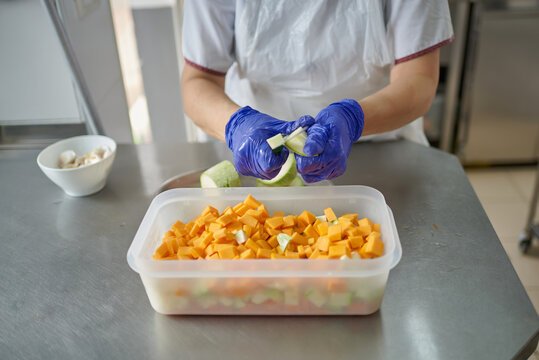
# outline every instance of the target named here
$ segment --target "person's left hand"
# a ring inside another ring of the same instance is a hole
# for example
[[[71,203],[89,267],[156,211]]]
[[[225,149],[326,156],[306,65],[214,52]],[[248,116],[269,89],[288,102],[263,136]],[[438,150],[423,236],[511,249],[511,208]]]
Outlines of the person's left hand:
[[[355,100],[350,99],[346,99],[339,102],[334,103],[323,109],[319,112],[315,119],[315,124],[310,127],[307,131],[308,135],[303,150],[307,157],[296,155],[297,169],[305,181],[309,183],[337,177],[343,174],[346,170],[347,160],[349,154],[353,143],[358,140],[362,133],[364,124],[364,114],[362,108]]]

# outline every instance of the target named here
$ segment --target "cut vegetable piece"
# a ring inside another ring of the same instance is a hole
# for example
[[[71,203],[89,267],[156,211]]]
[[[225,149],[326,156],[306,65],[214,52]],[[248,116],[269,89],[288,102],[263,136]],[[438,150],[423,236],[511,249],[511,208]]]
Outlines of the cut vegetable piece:
[[[285,141],[284,136],[283,138],[282,134],[278,134],[266,140],[272,150],[278,151],[278,149],[284,145]]]
[[[305,130],[303,127],[299,127],[296,129],[291,133],[284,138],[284,142],[289,141],[293,139],[301,134],[306,132],[306,128]]]
[[[332,293],[329,298],[328,302],[328,306],[337,309],[348,306],[352,303],[353,298],[353,294],[351,293]]]
[[[321,307],[325,305],[327,301],[327,295],[318,290],[315,289],[307,291],[306,296],[308,300],[318,307]]]
[[[248,238],[246,234],[243,230],[238,230],[235,235],[236,240],[238,244],[242,244],[246,242]]]
[[[307,136],[306,132],[302,129],[302,132],[299,133],[293,137],[291,136],[287,137],[285,144],[286,147],[291,151],[301,156],[307,156],[303,151],[304,146],[307,138]],[[298,128],[296,131],[300,129],[302,128]],[[295,134],[293,132],[291,135]]]
[[[203,188],[236,187],[242,187],[241,180],[240,181],[239,175],[231,162],[227,160],[224,160],[205,171],[201,174],[200,181],[202,189]]]
[[[279,243],[279,247],[283,253],[286,249],[289,243],[292,239],[292,237],[284,233],[279,233],[281,234],[277,235],[277,240]]]
[[[298,174],[290,183],[288,186],[305,186],[305,183],[301,176]]]
[[[261,179],[259,181],[263,184],[270,186],[288,186],[296,178],[297,172],[296,166],[295,155],[291,152],[290,152],[287,159],[281,168],[278,174],[273,178],[269,180],[265,180]]]
[[[257,187],[275,187],[280,186],[285,187],[283,186],[294,187],[305,186],[305,183],[299,174],[287,185],[279,184],[278,185],[274,184],[270,184],[264,183],[264,180],[258,179],[255,185]]]

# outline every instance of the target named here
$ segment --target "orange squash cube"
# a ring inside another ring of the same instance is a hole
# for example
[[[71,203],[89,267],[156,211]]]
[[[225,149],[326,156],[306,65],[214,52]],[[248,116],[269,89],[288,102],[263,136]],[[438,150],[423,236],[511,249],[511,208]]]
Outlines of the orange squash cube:
[[[342,257],[342,256],[347,254],[346,247],[343,245],[333,245],[329,247],[328,255],[330,259],[333,259]]]
[[[318,239],[317,243],[317,247],[319,251],[324,251],[324,252],[328,251],[330,241],[328,237],[329,236],[320,236]]]
[[[335,224],[328,227],[328,237],[330,241],[337,241],[341,240],[342,230],[342,228],[340,224]]]
[[[258,220],[254,217],[246,213],[245,215],[239,218],[239,221],[243,224],[251,227],[252,228],[256,227],[258,224]]]
[[[324,213],[328,222],[331,222],[337,219],[337,218],[332,208],[326,208],[325,210],[324,208]]]
[[[260,203],[250,194],[249,194],[244,201],[244,203],[248,208],[253,209],[257,209],[260,205]]]

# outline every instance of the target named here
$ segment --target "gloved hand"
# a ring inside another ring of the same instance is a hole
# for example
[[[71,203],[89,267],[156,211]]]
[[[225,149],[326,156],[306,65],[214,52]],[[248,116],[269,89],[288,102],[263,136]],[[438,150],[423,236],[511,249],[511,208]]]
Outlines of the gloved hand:
[[[293,122],[289,122],[276,119],[246,106],[240,109],[232,115],[225,128],[225,137],[228,147],[233,151],[234,165],[239,173],[246,176],[251,176],[263,179],[270,179],[276,176],[287,158],[289,151],[285,148],[276,155],[265,140],[279,133],[284,134],[289,134],[300,126],[305,127],[311,126],[314,122],[313,117],[302,117]]]
[[[337,177],[343,174],[346,170],[347,160],[349,154],[353,143],[358,140],[362,133],[364,124],[364,114],[362,108],[355,100],[350,99],[346,99],[339,102],[334,103],[323,109],[319,112],[315,119],[315,124],[310,127],[307,132],[307,137],[303,151],[309,157],[296,156],[297,168],[305,181],[309,183]]]

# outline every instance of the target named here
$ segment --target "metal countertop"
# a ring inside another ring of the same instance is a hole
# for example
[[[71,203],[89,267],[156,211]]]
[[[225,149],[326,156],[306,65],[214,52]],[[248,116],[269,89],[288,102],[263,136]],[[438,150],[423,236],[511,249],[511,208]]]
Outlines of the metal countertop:
[[[0,359],[166,359],[170,358],[193,359],[310,359],[507,359],[515,356],[525,358],[533,352],[539,338],[539,318],[457,159],[445,153],[403,141],[385,143],[354,144],[345,175],[333,181],[336,185],[357,184],[372,186],[382,192],[394,213],[403,249],[402,261],[391,271],[381,311],[369,316],[335,317],[289,317],[165,316],[156,313],[151,307],[139,277],[126,263],[126,253],[153,196],[163,181],[179,173],[210,166],[232,155],[222,143],[195,144],[120,145],[107,185],[100,193],[84,198],[70,198],[45,177],[36,164],[37,150],[0,150],[0,320]]]

